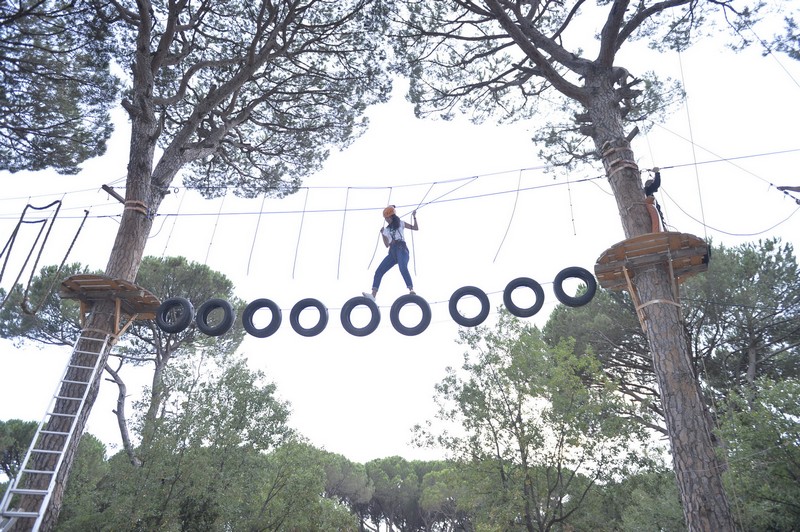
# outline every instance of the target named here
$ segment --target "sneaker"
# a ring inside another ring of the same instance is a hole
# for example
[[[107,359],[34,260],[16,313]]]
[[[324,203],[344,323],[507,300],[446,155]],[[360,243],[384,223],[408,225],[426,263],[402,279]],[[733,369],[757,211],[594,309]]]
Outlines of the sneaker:
[[[362,292],[362,294],[365,298],[369,299],[374,302],[375,300],[375,298],[371,293],[367,292]]]

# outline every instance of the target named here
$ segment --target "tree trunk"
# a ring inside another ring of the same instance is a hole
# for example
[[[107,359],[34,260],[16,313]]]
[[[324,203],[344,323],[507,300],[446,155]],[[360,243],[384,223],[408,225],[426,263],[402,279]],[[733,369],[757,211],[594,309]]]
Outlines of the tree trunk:
[[[154,217],[166,193],[165,185],[157,185],[153,175],[153,163],[158,130],[152,103],[152,84],[147,67],[149,54],[142,52],[134,71],[134,88],[131,103],[124,105],[128,111],[131,119],[131,137],[127,174],[125,204],[120,224],[105,272],[110,277],[134,282],[138,272]],[[62,504],[63,494],[78,444],[97,395],[102,374],[99,372],[75,421],[74,436],[67,448],[57,474],[57,480],[40,528],[42,532],[54,531]],[[114,301],[109,299],[95,303],[90,311],[82,332],[93,331],[93,335],[105,333],[113,336],[115,330]],[[105,367],[113,341],[101,356],[100,368]],[[84,355],[75,354],[69,363],[76,363]],[[175,174],[160,176],[168,184]],[[173,164],[176,173],[180,165]]]
[[[712,437],[713,427],[701,396],[701,391],[691,363],[691,355],[679,303],[673,295],[672,282],[667,264],[635,271],[633,284],[642,305],[643,323],[650,346],[670,443],[676,477],[687,527],[692,531],[726,531],[735,529],[722,481],[723,465],[717,456]],[[641,177],[628,142],[624,137],[621,126],[621,117],[609,113],[604,116],[612,119],[602,122],[594,122],[597,131],[616,131],[617,135],[611,137],[598,135],[595,141],[602,155],[607,174],[616,198],[626,239],[650,232],[650,224],[641,183]],[[596,119],[603,117],[603,113],[597,113],[592,116]]]

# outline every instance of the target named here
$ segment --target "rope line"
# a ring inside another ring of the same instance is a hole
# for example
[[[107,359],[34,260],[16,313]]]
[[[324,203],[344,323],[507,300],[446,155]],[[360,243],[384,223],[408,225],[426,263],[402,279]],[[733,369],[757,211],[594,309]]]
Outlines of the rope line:
[[[299,250],[300,240],[304,223],[305,216],[307,203],[310,189],[306,189],[306,195],[304,201],[303,209],[300,224],[298,231],[298,235],[297,239],[292,271],[292,280],[295,276],[296,264]]]
[[[344,210],[342,218],[342,228],[340,238],[339,252],[338,256],[337,265],[337,280],[339,280],[341,259],[342,253],[343,243],[345,228],[347,209],[349,198],[350,188],[348,188],[346,194],[345,201]]]
[[[412,254],[413,260],[413,265],[415,277],[417,274],[416,257],[414,235],[414,231],[411,231]],[[434,181],[430,186],[420,202],[418,204],[416,208],[411,212],[414,212],[419,209],[423,202],[424,202],[428,195],[436,184]]]
[[[696,163],[697,159],[696,150],[696,144],[694,140],[690,108],[689,107],[689,103],[688,90],[685,104],[686,116],[693,162]],[[704,236],[707,241],[708,237],[706,229],[704,206],[701,187],[700,184],[700,178],[697,164],[694,164],[694,170],[695,174],[697,191],[699,202],[702,221],[702,225],[704,229]],[[681,82],[685,88],[686,86],[682,58],[680,51],[677,52],[680,73],[681,77]]]
[[[249,275],[251,262],[254,250],[261,219],[264,206],[267,196],[265,192],[262,199],[261,206],[255,228],[254,233],[253,240],[251,246],[246,273]]]
[[[35,268],[31,270],[31,274],[26,288],[23,294],[21,305],[22,310],[25,314],[34,315],[41,309],[48,297],[52,292],[62,270],[83,228],[90,211],[85,210],[85,215],[64,256],[59,266],[52,276],[51,282],[38,305],[32,309],[30,308],[28,294],[33,278],[35,272]]]
[[[205,259],[204,264],[208,264],[208,259],[213,242],[221,215],[222,209],[224,205],[226,196],[223,196],[214,226],[210,239]]]
[[[504,243],[511,227],[518,203],[520,188],[521,184],[522,172],[520,171],[518,176],[517,187],[511,214],[504,234],[499,245],[494,258],[492,262],[495,262]]]
[[[172,226],[166,240],[164,248],[162,252],[162,259],[165,255],[170,242],[177,223],[178,218],[177,213],[174,218]],[[187,190],[185,189],[179,201],[178,209],[178,213],[180,213],[183,202],[187,194]]]
[[[748,237],[757,236],[768,232],[785,223],[800,211],[800,206],[798,207],[785,218],[773,225],[763,230],[751,233],[735,233],[727,232],[709,225],[691,215],[676,202],[666,191],[662,186],[661,191],[675,204],[678,209],[691,219],[707,228],[719,233],[729,235],[727,236]]]
[[[372,256],[369,262],[367,269],[371,269],[371,266],[376,254],[379,244],[382,239],[380,233],[377,238],[375,245]],[[392,187],[389,187],[389,195],[387,201],[387,205],[391,204],[391,199],[393,190]]]

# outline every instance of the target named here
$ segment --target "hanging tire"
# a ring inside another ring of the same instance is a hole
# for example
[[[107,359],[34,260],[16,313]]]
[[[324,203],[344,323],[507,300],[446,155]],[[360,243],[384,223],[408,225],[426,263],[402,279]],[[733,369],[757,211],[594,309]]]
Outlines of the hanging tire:
[[[479,288],[472,286],[466,286],[456,290],[449,299],[449,311],[452,318],[457,324],[466,327],[474,327],[479,325],[485,321],[488,316],[490,308],[488,297],[484,291]],[[471,318],[467,318],[459,312],[457,307],[460,300],[466,296],[472,296],[478,299],[481,305],[481,310],[477,315]]]
[[[357,296],[348,300],[342,307],[340,317],[343,328],[352,335],[360,337],[367,336],[376,330],[380,322],[380,312],[378,307],[374,300],[361,296]],[[360,328],[353,325],[351,319],[351,314],[354,308],[360,305],[365,305],[370,309],[371,315],[371,319],[365,326]]]
[[[294,331],[302,336],[307,337],[315,336],[324,330],[328,322],[328,310],[319,300],[312,298],[306,298],[296,303],[290,313],[290,324]],[[313,307],[317,309],[319,313],[319,321],[314,327],[308,328],[304,328],[299,322],[299,317],[302,311],[309,307]]]
[[[533,316],[542,308],[545,298],[543,289],[539,283],[533,279],[525,277],[519,277],[509,282],[505,288],[503,294],[503,301],[505,306],[510,313],[517,317],[525,318]],[[521,287],[526,287],[531,289],[534,293],[535,297],[535,301],[532,306],[525,308],[519,306],[514,303],[512,299],[512,295],[513,291]]]
[[[276,303],[268,299],[262,298],[253,301],[248,304],[242,314],[242,324],[246,332],[251,335],[258,338],[263,338],[273,335],[279,328],[282,321],[282,313],[280,308]],[[256,327],[253,321],[254,316],[257,311],[265,308],[269,309],[272,314],[271,321],[265,327],[261,328]]]
[[[557,299],[563,304],[570,307],[577,307],[585,305],[593,299],[597,289],[597,283],[595,278],[592,273],[585,269],[580,267],[568,267],[559,272],[554,280],[554,292]],[[563,289],[563,282],[568,278],[577,278],[584,282],[586,286],[586,291],[579,296],[570,296],[565,293]]]
[[[400,333],[407,336],[415,336],[421,333],[429,326],[431,319],[431,310],[429,304],[421,297],[417,295],[407,294],[400,297],[393,303],[390,313],[390,319],[393,326]],[[422,317],[419,323],[413,327],[407,327],[401,323],[399,316],[401,309],[408,304],[416,304],[422,312]]]
[[[195,320],[199,330],[209,336],[219,336],[229,331],[235,320],[235,312],[231,304],[225,300],[216,298],[212,298],[203,303],[198,309]],[[211,312],[220,308],[224,315],[218,324],[212,326],[207,322]]]
[[[181,297],[172,297],[161,303],[156,312],[155,320],[158,327],[165,333],[172,334],[181,332],[187,328],[194,318],[194,309],[190,301]],[[176,309],[180,309],[177,317],[171,322],[169,321],[170,313]]]

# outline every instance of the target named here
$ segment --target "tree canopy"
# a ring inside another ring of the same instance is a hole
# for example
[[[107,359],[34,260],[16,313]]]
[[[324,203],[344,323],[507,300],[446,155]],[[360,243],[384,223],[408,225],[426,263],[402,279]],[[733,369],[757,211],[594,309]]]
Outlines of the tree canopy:
[[[76,174],[83,160],[103,154],[112,131],[109,111],[115,105],[118,87],[116,78],[110,72],[112,42],[106,24],[97,17],[90,2],[82,0],[24,0],[17,2],[3,2],[0,6],[0,169],[9,171],[53,169],[62,174]]]
[[[602,389],[587,388],[580,377],[589,373],[600,378],[598,361],[590,356],[577,356],[569,341],[548,349],[539,331],[502,312],[496,329],[479,328],[461,331],[461,341],[469,347],[460,373],[451,367],[437,388],[438,419],[445,424],[445,429],[418,427],[418,435],[422,443],[443,448],[460,466],[463,473],[483,484],[484,497],[459,501],[472,515],[481,516],[472,504],[492,508],[491,514],[479,518],[485,527],[505,530],[518,520],[521,529],[543,531],[568,521],[573,514],[580,514],[582,506],[593,486],[628,473],[645,464],[647,452],[633,453],[627,450],[636,445],[646,448],[646,437],[641,427],[616,414],[623,400],[609,381]]]

